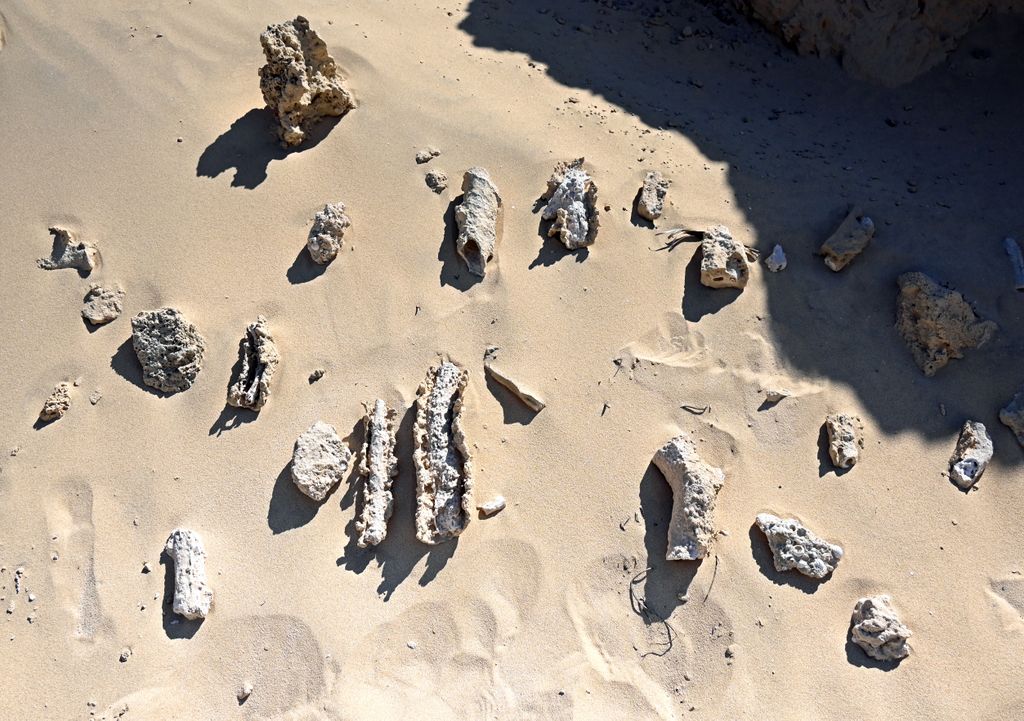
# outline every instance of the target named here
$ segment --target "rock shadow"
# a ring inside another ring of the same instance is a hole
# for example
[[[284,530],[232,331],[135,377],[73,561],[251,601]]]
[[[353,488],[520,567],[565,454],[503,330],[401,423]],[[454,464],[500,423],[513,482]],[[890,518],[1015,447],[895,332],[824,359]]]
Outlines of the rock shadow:
[[[485,372],[485,382],[489,391],[502,407],[504,424],[509,425],[513,424],[528,425],[539,414],[528,407],[510,390],[493,378],[490,373]]]
[[[121,344],[111,359],[110,367],[120,376],[137,387],[158,397],[167,398],[174,394],[162,391],[145,384],[143,380],[143,372],[134,348],[132,338],[130,337]]]
[[[443,216],[444,231],[437,257],[441,262],[440,279],[441,287],[450,286],[465,292],[485,279],[477,276],[469,271],[464,261],[458,254],[456,244],[458,229],[455,217],[456,207],[462,203],[464,196],[460,195],[448,204]]]
[[[291,284],[296,285],[311,281],[323,275],[330,264],[321,265],[312,260],[305,244],[303,244],[292,264],[286,272],[286,277]]]
[[[742,289],[726,288],[711,288],[701,284],[701,265],[702,255],[698,247],[694,253],[685,270],[684,279],[684,293],[682,301],[682,314],[686,320],[695,323],[708,314],[714,314],[737,299],[741,295]],[[669,246],[670,251],[674,248]]]

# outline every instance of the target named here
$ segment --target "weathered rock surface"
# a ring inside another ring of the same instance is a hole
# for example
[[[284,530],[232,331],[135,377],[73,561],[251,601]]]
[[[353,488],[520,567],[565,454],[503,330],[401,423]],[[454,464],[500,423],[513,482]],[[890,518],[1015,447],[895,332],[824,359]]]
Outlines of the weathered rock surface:
[[[795,569],[802,574],[815,579],[823,579],[834,571],[843,554],[842,548],[819,538],[795,519],[783,519],[768,513],[760,513],[756,518],[756,524],[765,535],[772,552],[775,569],[781,572]]]
[[[1024,447],[1024,386],[1017,391],[1009,403],[999,412],[999,418],[1002,423],[1012,430],[1020,445]]]
[[[107,287],[92,283],[84,298],[84,306],[80,314],[93,325],[106,324],[118,318],[123,311],[124,290],[116,285]]]
[[[349,217],[345,214],[345,205],[340,202],[326,204],[324,208],[316,214],[307,241],[307,249],[313,261],[318,264],[323,265],[329,263],[334,260],[343,245],[343,238],[345,231],[351,224]]]
[[[909,655],[911,649],[907,642],[912,633],[899,619],[891,604],[891,598],[884,596],[864,597],[857,601],[852,617],[851,639],[866,652],[868,656],[880,661],[898,661]]]
[[[784,251],[781,245],[776,244],[772,252],[764,261],[766,267],[770,272],[777,273],[783,270],[787,267],[787,259]]]
[[[750,263],[755,257],[752,250],[734,239],[726,226],[717,225],[704,232],[700,247],[701,257],[701,281],[703,285],[713,288],[744,288],[750,276]]]
[[[72,231],[57,226],[49,228],[49,232],[53,235],[53,246],[50,258],[38,258],[37,263],[38,267],[46,270],[65,269],[78,269],[82,275],[87,275],[100,264],[100,254],[95,245],[79,240]]]
[[[486,265],[494,255],[497,240],[499,216],[501,211],[501,199],[497,189],[486,170],[479,167],[472,167],[465,173],[462,186],[463,200],[455,209],[455,217],[458,229],[456,241],[458,254],[462,257],[471,273],[480,277],[485,277]]]
[[[364,419],[365,437],[360,456],[359,472],[362,478],[362,508],[360,516],[354,526],[359,535],[357,541],[358,547],[376,546],[384,540],[387,532],[387,523],[392,514],[393,506],[392,482],[398,473],[398,463],[395,454],[395,431],[396,411],[388,408],[383,400],[377,399],[374,404],[372,411],[368,411]]]
[[[51,421],[63,417],[70,408],[71,400],[70,392],[71,384],[67,382],[62,382],[57,384],[51,394],[46,400],[40,413],[39,418],[44,421]]]
[[[269,331],[267,319],[260,314],[256,321],[248,326],[240,345],[240,358],[241,366],[237,379],[229,387],[227,401],[229,405],[259,411],[266,403],[270,394],[270,383],[280,359],[279,352]]]
[[[721,469],[711,466],[700,459],[695,445],[687,433],[682,433],[669,441],[654,454],[653,463],[661,472],[672,489],[673,497],[672,513],[668,531],[667,560],[693,560],[705,558],[715,535],[714,521],[716,497],[724,482],[724,474]]]
[[[507,389],[534,412],[539,412],[545,408],[546,404],[532,392],[510,378],[502,372],[496,369],[491,363],[487,362],[485,365],[485,372],[496,381]]]
[[[174,565],[174,591],[172,608],[175,613],[191,620],[205,618],[209,613],[214,592],[207,586],[205,562],[206,554],[200,537],[193,531],[179,528],[171,533],[164,548]]]
[[[828,239],[820,247],[819,254],[824,256],[825,265],[836,273],[843,269],[868,246],[875,232],[874,222],[857,207],[853,207],[840,225]]]
[[[322,421],[317,421],[296,439],[291,466],[291,474],[293,482],[305,495],[318,502],[324,500],[333,487],[339,482],[348,468],[351,458],[351,452],[331,425]]]
[[[423,164],[440,155],[441,151],[432,147],[427,147],[417,152],[415,159],[417,164]]]
[[[664,178],[659,171],[649,171],[645,177],[637,204],[637,214],[651,222],[661,217],[663,210],[664,198],[670,185],[669,181]]]
[[[975,421],[966,421],[962,429],[955,450],[950,460],[950,478],[961,490],[968,490],[980,479],[992,458],[994,450],[991,438],[983,424]]]
[[[319,120],[328,116],[339,117],[355,106],[355,99],[345,87],[334,59],[329,55],[326,45],[304,17],[298,15],[294,20],[270,26],[261,34],[260,39],[267,62],[259,71],[261,91],[268,108],[273,111],[279,123],[279,135],[285,146],[294,146],[303,142],[310,127]]]
[[[429,369],[425,380],[418,390],[416,421],[414,432],[414,460],[417,480],[416,534],[421,543],[436,544],[450,539],[460,534],[469,523],[473,506],[473,463],[463,427],[464,394],[469,372],[450,361],[443,361]]]
[[[896,326],[909,348],[918,366],[929,378],[952,359],[963,357],[963,350],[979,347],[989,340],[997,329],[995,322],[981,320],[960,293],[938,282],[920,271],[899,275],[898,282],[900,290],[897,302]]]
[[[561,162],[557,164],[549,181],[544,198],[549,200],[542,212],[542,219],[554,221],[548,230],[548,237],[557,236],[569,251],[594,244],[599,226],[599,219],[597,201],[597,188],[590,176],[583,168],[584,159],[580,158],[570,162]]]
[[[194,325],[185,319],[179,310],[167,307],[159,309],[141,312],[132,319],[133,346],[143,370],[143,383],[168,393],[183,391],[191,387],[202,368],[205,340]]]
[[[427,187],[435,193],[440,194],[448,187],[448,177],[446,173],[439,169],[429,171],[425,174],[424,179]]]
[[[503,510],[506,506],[506,500],[503,496],[499,495],[487,501],[478,505],[477,510],[485,517],[493,516]]]
[[[852,467],[859,459],[860,450],[864,447],[863,432],[863,425],[859,417],[845,414],[833,413],[826,416],[826,427],[829,443],[829,454],[833,464],[837,468],[844,469]]]

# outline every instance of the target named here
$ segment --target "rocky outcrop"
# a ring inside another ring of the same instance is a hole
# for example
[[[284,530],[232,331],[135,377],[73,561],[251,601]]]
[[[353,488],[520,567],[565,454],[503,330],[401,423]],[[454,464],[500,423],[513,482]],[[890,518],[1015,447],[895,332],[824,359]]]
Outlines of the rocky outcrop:
[[[871,657],[877,660],[887,662],[897,662],[909,655],[911,650],[907,642],[912,633],[899,619],[891,604],[890,597],[884,596],[865,597],[857,601],[852,617],[851,640],[859,646]]]
[[[859,417],[846,414],[832,413],[826,417],[826,428],[829,444],[829,455],[834,466],[841,469],[851,468],[859,459],[860,450],[864,447],[863,432],[863,425]]]
[[[229,387],[227,401],[229,405],[259,411],[264,405],[270,396],[270,382],[279,363],[280,357],[264,316],[259,315],[256,321],[248,326],[240,345],[240,369],[237,379]]]
[[[348,468],[351,458],[351,452],[331,425],[322,421],[317,421],[296,439],[291,466],[292,479],[297,488],[314,501],[323,501],[331,490],[341,479]]]
[[[200,537],[194,531],[178,528],[171,533],[165,545],[165,550],[174,565],[174,591],[172,608],[175,613],[192,620],[205,618],[209,613],[212,601],[213,592],[207,585],[205,562],[206,554]]]
[[[141,312],[131,320],[133,346],[143,370],[143,380],[145,384],[164,392],[171,393],[187,390],[191,387],[202,368],[205,340],[194,325],[185,319],[181,312],[174,308],[167,307],[159,309]]]
[[[63,417],[70,408],[71,400],[70,390],[71,384],[67,382],[60,382],[54,389],[45,402],[39,416],[42,421],[52,421]]]
[[[456,243],[458,254],[462,257],[471,273],[480,277],[485,277],[486,265],[493,257],[497,240],[499,216],[501,209],[501,198],[487,171],[479,167],[472,167],[465,173],[462,186],[462,202],[455,208],[455,218],[458,228]]]
[[[765,535],[773,555],[774,567],[780,572],[795,570],[809,577],[820,580],[832,573],[843,555],[842,548],[819,538],[795,519],[783,519],[768,513],[761,513],[756,518],[756,524]]]
[[[654,454],[653,463],[662,473],[672,490],[673,496],[672,512],[668,530],[667,560],[693,560],[705,558],[715,535],[714,521],[716,497],[724,482],[724,473],[721,469],[711,466],[700,459],[694,443],[685,432],[670,440]]]
[[[556,165],[543,197],[549,201],[542,211],[542,219],[553,221],[548,230],[548,237],[558,237],[568,250],[573,250],[594,244],[599,226],[599,219],[597,203],[597,188],[590,176],[583,168],[583,157],[570,162],[561,162]]]
[[[962,429],[955,450],[950,460],[950,479],[962,490],[968,490],[980,479],[992,458],[994,450],[991,438],[983,424],[975,421],[966,421]]]
[[[853,207],[841,224],[822,245],[819,250],[819,254],[823,256],[825,265],[834,272],[842,270],[868,246],[875,233],[875,227],[873,221],[863,213],[859,207]]]
[[[37,263],[38,267],[46,270],[65,269],[78,269],[81,275],[86,276],[100,264],[100,254],[95,245],[79,240],[72,231],[56,226],[48,229],[53,237],[53,246],[50,258],[38,258]]]
[[[123,311],[124,290],[118,286],[102,286],[98,284],[92,284],[84,298],[84,306],[81,312],[82,317],[94,325],[100,325],[108,323],[118,318]]]
[[[645,177],[637,203],[637,214],[651,222],[661,217],[663,211],[664,199],[670,184],[659,171],[649,171]]]
[[[349,217],[345,214],[345,205],[340,202],[326,204],[323,209],[315,215],[313,224],[307,237],[307,249],[312,260],[317,264],[324,265],[334,260],[343,245],[343,239],[345,231],[351,224]]]
[[[388,408],[383,400],[378,399],[364,418],[365,439],[360,456],[359,472],[362,479],[362,506],[360,516],[354,526],[359,535],[357,541],[358,547],[376,546],[384,540],[387,532],[387,523],[392,514],[393,506],[392,482],[398,473],[398,465],[395,453],[395,429],[396,411]]]
[[[702,233],[702,239],[700,247],[701,256],[701,284],[713,288],[744,288],[750,278],[750,262],[756,258],[754,251],[734,239],[728,228],[719,224]]]

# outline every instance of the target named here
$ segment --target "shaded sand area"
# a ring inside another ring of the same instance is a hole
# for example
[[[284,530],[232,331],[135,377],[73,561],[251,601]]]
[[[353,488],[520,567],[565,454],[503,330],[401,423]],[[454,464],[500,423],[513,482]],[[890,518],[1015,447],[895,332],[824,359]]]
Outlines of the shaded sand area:
[[[0,416],[0,719],[732,718],[737,719],[1020,718],[1019,680],[1024,669],[1023,450],[996,416],[1024,380],[1024,296],[1016,292],[1002,238],[1022,237],[1020,112],[1024,99],[1021,21],[991,17],[945,63],[903,88],[886,89],[849,78],[834,62],[798,57],[754,24],[708,4],[676,2],[667,18],[590,2],[344,3],[52,3],[11,1],[0,16],[0,175],[3,179]],[[478,501],[504,495],[508,508],[437,547],[415,540],[413,438],[415,391],[440,352],[470,371],[463,422],[474,457]],[[378,549],[358,548],[356,463],[321,504],[299,493],[289,472],[295,438],[321,418],[358,452],[365,401],[398,407],[394,517]],[[260,31],[303,13],[341,66],[360,105],[285,151],[259,90]],[[897,276],[917,269],[953,285],[999,328],[988,343],[925,378],[895,328]],[[664,561],[672,491],[651,461],[656,449],[683,430],[696,439],[701,457],[726,473],[717,501],[718,536],[704,561]],[[146,386],[131,343],[131,317],[162,305],[178,308],[205,337],[204,367],[191,389],[168,397]],[[600,191],[601,227],[595,245],[571,253],[544,232],[539,200],[555,162],[584,156]],[[656,230],[721,224],[764,257],[783,244],[789,268],[775,275],[757,263],[743,292],[701,286],[697,242],[666,243]],[[503,230],[485,279],[471,275],[455,251],[455,208],[464,171],[483,165],[502,194]],[[761,512],[797,518],[844,552],[836,571],[822,583],[778,571],[754,518]],[[270,400],[258,414],[224,403],[245,327],[265,315],[281,355]],[[160,551],[177,526],[201,533],[214,606],[205,621],[186,621],[171,612],[173,570]],[[897,666],[874,662],[848,639],[857,599],[888,593],[912,633],[913,654]],[[986,424],[996,456],[972,492],[962,492],[943,474],[966,419]],[[855,203],[877,224],[871,246],[839,274],[814,254]],[[89,275],[35,267],[52,247],[48,226],[66,227],[99,247],[103,263]],[[304,244],[315,212],[341,200],[351,220],[340,255],[327,267],[311,263]],[[866,442],[857,466],[837,473],[829,461],[823,423],[832,411],[860,417]],[[103,327],[82,321],[82,300],[94,281],[124,287],[124,314]],[[663,216],[651,224],[632,205],[648,169],[671,180]],[[56,383],[76,380],[65,417],[41,424],[37,414]],[[483,369],[490,361],[547,403],[535,414]],[[449,188],[436,194],[423,181],[427,170],[444,170]],[[787,388],[789,398],[765,404],[766,388]],[[419,165],[415,154],[431,145],[441,154]]]

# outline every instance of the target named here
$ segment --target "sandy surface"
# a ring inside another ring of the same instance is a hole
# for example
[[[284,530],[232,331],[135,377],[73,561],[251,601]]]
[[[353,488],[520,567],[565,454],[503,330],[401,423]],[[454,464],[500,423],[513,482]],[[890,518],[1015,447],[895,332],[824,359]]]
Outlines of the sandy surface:
[[[796,57],[759,29],[684,1],[670,23],[587,3],[542,13],[534,2],[288,4],[273,2],[46,3],[4,2],[0,78],[2,301],[0,305],[0,605],[0,717],[7,719],[150,719],[617,718],[716,719],[1019,718],[1024,622],[1021,450],[996,414],[1023,380],[1024,317],[1001,240],[1022,236],[1020,112],[1024,95],[1019,22],[988,22],[942,67],[898,91],[852,81],[833,63]],[[466,431],[476,455],[478,500],[505,494],[509,508],[493,518],[473,521],[458,541],[431,548],[415,541],[411,427],[416,389],[439,352],[470,369]],[[355,547],[355,475],[319,505],[297,492],[287,471],[296,435],[323,418],[358,449],[363,402],[379,397],[401,408],[395,512],[386,541],[375,553]],[[260,30],[303,12],[348,74],[361,105],[296,153],[279,149],[259,93]],[[925,379],[894,329],[897,274],[921,269],[958,287],[1000,330],[990,343]],[[712,556],[700,563],[663,561],[671,495],[650,457],[680,429],[697,437],[703,456],[726,471]],[[659,169],[673,182],[659,227],[724,225],[764,254],[781,241],[790,267],[776,276],[758,266],[743,293],[700,286],[693,242],[672,249],[630,210],[646,169]],[[164,398],[145,388],[130,342],[130,316],[165,304],[179,308],[207,338],[205,366],[191,390]],[[535,203],[555,162],[585,154],[607,211],[595,246],[572,255],[540,235]],[[486,166],[504,198],[504,232],[485,281],[473,282],[454,252],[453,203],[465,168]],[[753,518],[762,510],[797,518],[846,551],[836,573],[821,585],[775,571]],[[202,625],[183,623],[170,612],[169,569],[159,561],[166,536],[178,525],[195,529],[206,543],[214,609]],[[283,355],[270,401],[258,416],[224,406],[243,328],[264,313]],[[894,669],[871,661],[846,639],[857,598],[887,592],[913,632],[913,654]],[[973,493],[962,493],[943,475],[964,419],[985,422],[995,442],[995,459]],[[839,275],[812,253],[856,201],[879,225],[873,245]],[[309,264],[303,245],[314,212],[342,200],[353,222],[340,257],[324,270]],[[37,269],[57,223],[98,244],[104,265],[90,276]],[[860,464],[839,476],[822,450],[822,422],[831,410],[860,415],[867,440]],[[81,300],[91,281],[121,283],[127,292],[124,316],[94,331],[80,318]],[[494,344],[500,369],[548,403],[534,415],[483,373],[483,351]],[[81,378],[66,417],[33,426],[54,384]],[[446,170],[452,187],[437,196],[423,184],[426,170]],[[794,396],[762,410],[765,386],[786,386]],[[443,152],[426,166],[413,157],[429,144]],[[234,692],[248,680],[255,690],[243,705]]]

